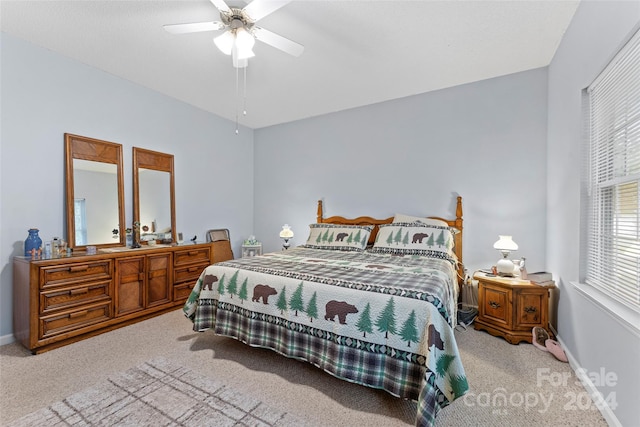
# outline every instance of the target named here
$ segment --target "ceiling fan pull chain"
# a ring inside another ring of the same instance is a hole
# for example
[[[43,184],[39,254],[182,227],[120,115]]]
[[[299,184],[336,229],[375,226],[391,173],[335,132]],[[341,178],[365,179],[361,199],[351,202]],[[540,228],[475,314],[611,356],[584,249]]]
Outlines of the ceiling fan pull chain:
[[[236,124],[235,130],[235,134],[238,135],[239,133],[239,120],[238,116],[239,106],[239,71],[237,67],[236,69],[236,113],[235,118],[236,116],[236,121],[235,126]]]
[[[244,79],[243,86],[244,84],[243,91],[243,115],[246,116],[247,114],[246,107],[246,103],[247,95],[246,97],[247,91],[247,72],[246,74],[247,67],[243,67]]]

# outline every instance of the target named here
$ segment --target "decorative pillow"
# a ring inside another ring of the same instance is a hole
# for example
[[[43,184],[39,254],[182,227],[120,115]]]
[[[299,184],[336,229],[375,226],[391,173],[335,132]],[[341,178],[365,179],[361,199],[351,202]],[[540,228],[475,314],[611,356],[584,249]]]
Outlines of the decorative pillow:
[[[421,223],[427,225],[439,226],[448,227],[448,225],[445,221],[437,219],[411,216],[402,214],[396,214],[394,217],[393,223]]]
[[[384,224],[380,225],[376,240],[371,252],[376,253],[395,254],[418,255],[424,255],[442,258],[454,257],[453,249],[454,243],[453,234],[449,226],[429,225],[425,225],[413,222],[410,223],[398,223]]]
[[[307,248],[320,249],[351,251],[364,251],[371,232],[374,226],[346,225],[317,223],[315,224],[310,224],[310,233],[306,243],[302,246]]]

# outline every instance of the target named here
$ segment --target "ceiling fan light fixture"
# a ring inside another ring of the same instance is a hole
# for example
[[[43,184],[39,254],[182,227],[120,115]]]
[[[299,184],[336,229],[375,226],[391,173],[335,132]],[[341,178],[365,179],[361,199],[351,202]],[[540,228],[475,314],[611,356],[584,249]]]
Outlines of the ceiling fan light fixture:
[[[232,59],[234,69],[235,68],[246,68],[248,65],[248,59],[238,59],[238,58],[234,56]]]
[[[234,46],[235,38],[234,34],[230,31],[225,31],[224,33],[214,38],[213,40],[215,44],[221,52],[227,55],[231,55]]]
[[[238,59],[246,59],[255,56],[252,50],[255,43],[255,39],[246,29],[242,28],[237,28],[235,35],[235,47],[237,50],[237,55]]]

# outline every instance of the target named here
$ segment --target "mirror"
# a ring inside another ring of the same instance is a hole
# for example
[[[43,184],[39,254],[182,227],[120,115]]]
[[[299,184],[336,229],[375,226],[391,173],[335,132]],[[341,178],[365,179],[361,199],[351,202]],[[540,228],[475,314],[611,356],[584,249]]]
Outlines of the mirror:
[[[124,245],[125,239],[124,227],[125,228],[122,155],[122,145],[115,143],[65,133],[66,200],[67,241],[70,248],[83,249],[88,245],[102,247]]]
[[[139,237],[140,243],[172,243],[176,241],[174,174],[174,156],[172,155],[134,147],[133,153],[134,221],[140,222]]]

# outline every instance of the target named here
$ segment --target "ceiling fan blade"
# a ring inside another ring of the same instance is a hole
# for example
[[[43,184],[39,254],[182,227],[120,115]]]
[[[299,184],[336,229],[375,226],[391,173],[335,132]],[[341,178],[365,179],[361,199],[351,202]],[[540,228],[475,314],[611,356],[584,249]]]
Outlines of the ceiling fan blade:
[[[296,57],[300,56],[304,50],[304,46],[270,31],[260,27],[254,26],[253,29],[253,33],[256,39],[272,46]]]
[[[277,10],[282,7],[291,2],[291,0],[254,0],[244,8],[243,7],[243,11],[255,22]]]
[[[230,14],[231,10],[224,0],[210,0],[217,9],[221,12],[222,12]]]
[[[168,32],[172,34],[181,34],[198,32],[222,30],[226,28],[223,22],[216,21],[211,22],[192,23],[180,24],[172,24],[164,25],[163,28]]]

